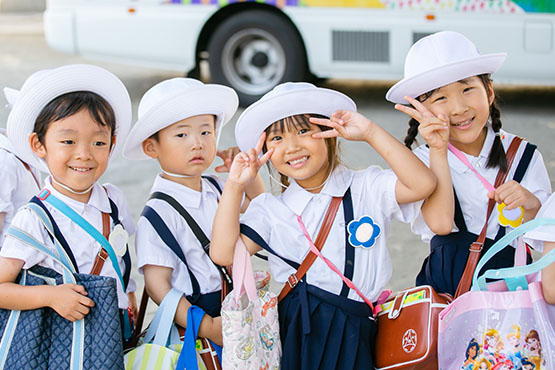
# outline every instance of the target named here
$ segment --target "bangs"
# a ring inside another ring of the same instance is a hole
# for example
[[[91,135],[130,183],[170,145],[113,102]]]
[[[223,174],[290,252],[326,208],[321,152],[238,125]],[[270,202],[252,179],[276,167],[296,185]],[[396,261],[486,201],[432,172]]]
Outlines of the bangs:
[[[309,122],[310,117],[321,118],[326,119],[330,117],[318,114],[300,114],[287,117],[279,120],[270,125],[265,131],[266,135],[275,134],[281,134],[287,131],[297,130],[304,129],[310,129],[312,124]],[[329,130],[330,128],[326,126],[314,125],[319,127],[323,131]]]

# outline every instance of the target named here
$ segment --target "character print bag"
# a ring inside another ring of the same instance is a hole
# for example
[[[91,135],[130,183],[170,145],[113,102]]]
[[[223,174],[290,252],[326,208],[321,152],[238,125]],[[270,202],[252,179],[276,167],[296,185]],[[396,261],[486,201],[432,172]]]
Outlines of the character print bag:
[[[555,262],[555,249],[533,264],[525,266],[525,247],[520,237],[515,260],[515,267],[487,271],[479,278],[474,273],[472,290],[460,296],[447,308],[440,313],[439,322],[439,343],[438,348],[439,366],[441,370],[506,369],[555,369],[555,306],[546,303],[542,294],[542,284],[539,279],[541,269]],[[499,240],[480,260],[476,270],[478,271],[497,253],[522,234],[542,225],[555,224],[555,219],[536,219],[520,226]],[[498,279],[494,282],[488,284],[485,279]]]
[[[236,369],[240,370],[255,369],[279,369],[281,357],[281,343],[279,335],[279,326],[277,304],[278,300],[276,295],[268,291],[269,273],[253,273],[249,253],[240,238],[235,247],[233,268],[234,290],[227,296],[222,304],[223,352],[222,364],[224,369]]]

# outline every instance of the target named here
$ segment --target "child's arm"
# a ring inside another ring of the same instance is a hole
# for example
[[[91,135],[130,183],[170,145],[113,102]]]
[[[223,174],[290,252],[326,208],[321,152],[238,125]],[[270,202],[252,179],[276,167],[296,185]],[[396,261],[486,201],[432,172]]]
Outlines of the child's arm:
[[[555,262],[550,265],[542,270],[541,276],[542,280],[543,294],[546,301],[550,304],[555,304]],[[555,242],[544,242],[544,246],[543,253],[544,256],[552,250],[555,249]]]
[[[50,307],[55,310],[58,314],[70,321],[76,321],[82,319],[95,304],[90,298],[86,297],[87,293],[82,285],[70,284],[64,284],[56,286],[43,285],[41,286],[23,286],[14,283],[24,264],[22,260],[11,258],[0,257],[0,307],[5,309],[18,310],[26,310],[35,309],[43,307]]]
[[[420,134],[429,146],[430,160],[430,168],[437,179],[437,185],[435,190],[426,200],[422,206],[422,215],[426,223],[435,234],[442,235],[447,235],[453,230],[454,210],[454,197],[453,188],[449,165],[447,157],[448,151],[449,127],[444,116],[437,117],[416,99],[407,96],[405,99],[411,103],[414,108],[398,104],[394,105],[396,109],[408,115],[418,121],[420,124],[418,128]]]
[[[336,111],[329,120],[325,119],[309,118],[312,123],[328,126],[333,129],[314,134],[313,138],[323,138],[339,136],[349,140],[360,141],[365,141],[375,149],[377,153],[385,159],[398,178],[395,191],[397,202],[401,204],[409,203],[423,199],[430,195],[433,191],[437,182],[433,173],[407,148],[385,130],[359,113],[350,111]]]
[[[0,212],[0,228],[1,228],[4,222],[6,214],[6,212]]]
[[[172,268],[163,266],[153,265],[145,265],[143,268],[146,289],[150,297],[159,305],[167,293],[172,289],[171,280]],[[199,337],[204,337],[210,339],[219,345],[222,345],[222,328],[221,317],[214,318],[205,313],[200,325],[198,333]],[[187,313],[191,303],[184,297],[182,297],[177,308],[174,321],[184,329],[187,325]]]
[[[508,209],[513,209],[521,206],[524,211],[523,223],[535,218],[537,213],[541,207],[541,202],[536,196],[517,182],[513,180],[511,180],[499,186],[495,191],[488,194],[489,198],[493,199],[498,203],[505,203]]]
[[[273,151],[272,148],[259,159],[258,155],[261,151],[265,140],[265,134],[262,134],[257,144],[256,149],[252,149],[247,153],[242,152],[234,158],[215,217],[213,226],[210,253],[211,258],[216,264],[227,266],[232,264],[235,244],[240,235],[239,224],[239,219],[242,196],[247,186],[258,176],[258,172],[260,168],[270,157]],[[253,254],[261,249],[258,245],[248,238],[241,236],[242,239],[250,253]]]

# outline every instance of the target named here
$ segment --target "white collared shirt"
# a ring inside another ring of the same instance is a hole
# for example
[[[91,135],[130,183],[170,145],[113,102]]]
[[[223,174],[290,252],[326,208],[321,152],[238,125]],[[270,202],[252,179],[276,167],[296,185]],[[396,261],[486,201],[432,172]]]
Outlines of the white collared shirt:
[[[101,185],[95,182],[88,203],[79,202],[64,195],[55,190],[48,177],[45,181],[45,187],[55,196],[69,206],[98,230],[102,232],[102,212],[111,213],[108,195],[118,208],[119,218],[129,235],[134,234],[134,226],[127,202],[121,190],[110,184]],[[97,255],[101,247],[96,240],[79,226],[62,213],[45,201],[44,203],[71,249],[80,273],[90,273]],[[19,259],[25,261],[23,268],[28,269],[36,265],[47,267],[63,273],[62,267],[48,256],[7,235],[1,251],[0,256]],[[12,224],[28,233],[53,251],[56,249],[40,219],[34,212],[25,208],[17,212]],[[120,281],[109,259],[107,258],[99,275],[116,278],[119,308],[125,309],[128,304],[128,299],[122,288]],[[135,283],[131,278],[127,288],[127,292],[135,291]],[[123,276],[125,269],[125,265],[122,258],[118,258],[120,269]],[[114,225],[110,217],[111,229]]]
[[[341,165],[333,171],[329,180],[319,194],[313,194],[303,189],[293,181],[287,190],[277,197],[267,193],[261,195],[252,200],[246,212],[241,218],[241,223],[256,231],[265,242],[279,255],[300,265],[309,251],[309,245],[297,220],[297,215],[301,216],[303,222],[314,243],[325,214],[333,196],[343,196],[347,189],[351,188],[354,221],[368,215],[382,229],[374,245],[367,249],[360,247],[355,248],[355,261],[353,282],[368,299],[375,300],[388,282],[392,271],[390,259],[386,246],[386,241],[392,218],[405,222],[411,222],[416,215],[420,206],[420,202],[403,205],[397,203],[395,193],[397,178],[392,170],[383,170],[377,166],[372,166],[362,171],[353,171]],[[354,248],[350,244],[346,245],[344,212],[341,204],[322,250],[323,256],[330,260],[340,271],[344,273],[345,259],[345,248]],[[335,294],[339,294],[343,284],[340,277],[318,257],[306,275],[308,283]],[[275,281],[284,283],[295,270],[279,258],[269,253],[269,263]],[[354,300],[363,301],[352,289],[347,297]]]
[[[0,213],[5,213],[4,221],[0,228],[0,250],[4,239],[3,235],[10,225],[18,209],[29,201],[40,190],[33,176],[25,167],[22,161],[17,157],[9,140],[0,129]],[[41,178],[38,170],[30,166],[32,172],[37,180]]]
[[[529,232],[524,235],[524,241],[534,248],[534,249],[539,251],[543,251],[544,242],[555,242],[555,225],[545,225],[537,228]],[[542,206],[537,215],[536,218],[555,218],[555,192],[549,198]]]
[[[487,190],[475,174],[452,153],[448,151],[448,159],[452,180],[464,217],[468,231],[478,235],[484,226],[488,203]],[[521,182],[522,186],[532,193],[543,203],[551,193],[551,183],[540,152],[535,150],[529,166]],[[488,128],[487,135],[482,149],[478,157],[473,156],[463,153],[476,170],[493,185],[498,172],[498,168],[485,168],[495,138],[495,134],[492,129]],[[421,213],[412,226],[412,231],[422,236],[422,240],[428,243],[435,234],[427,227]],[[495,206],[488,223],[487,238],[494,239],[499,229],[499,212]],[[507,177],[507,181],[512,179],[525,148],[525,142],[522,142],[519,148]],[[429,167],[429,149],[424,145],[418,148],[413,152]],[[501,131],[501,138],[503,146],[506,152],[515,135]],[[453,232],[459,231],[454,224]]]
[[[181,247],[190,269],[199,283],[201,295],[221,290],[221,278],[219,272],[182,216],[166,201],[158,199],[150,199],[146,204],[158,213]],[[171,285],[188,295],[193,293],[190,277],[186,267],[173,251],[165,244],[151,224],[145,217],[140,217],[137,226],[137,232],[135,242],[139,272],[143,274],[143,265],[154,265],[172,268]],[[151,192],[163,192],[177,200],[188,212],[200,227],[206,236],[210,239],[215,214],[220,196],[218,190],[206,179],[201,179],[202,190],[199,192],[158,175],[152,187]],[[224,183],[217,176],[211,176],[217,180],[222,190]]]

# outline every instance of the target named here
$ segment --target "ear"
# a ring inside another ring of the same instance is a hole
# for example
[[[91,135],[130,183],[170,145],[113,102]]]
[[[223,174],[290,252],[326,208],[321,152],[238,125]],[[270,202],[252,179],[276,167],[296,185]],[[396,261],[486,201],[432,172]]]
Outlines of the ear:
[[[116,143],[117,136],[115,134],[112,138],[110,148],[110,152],[113,149]]]
[[[29,137],[29,143],[32,150],[34,154],[38,156],[40,158],[45,158],[46,154],[46,150],[45,146],[41,143],[36,132],[33,132]]]
[[[495,93],[493,87],[493,83],[491,80],[488,82],[488,86],[489,92],[488,99],[489,105],[493,104],[495,97]]]
[[[142,142],[142,148],[144,153],[148,156],[154,159],[158,157],[157,150],[157,142],[152,138],[148,138]]]

